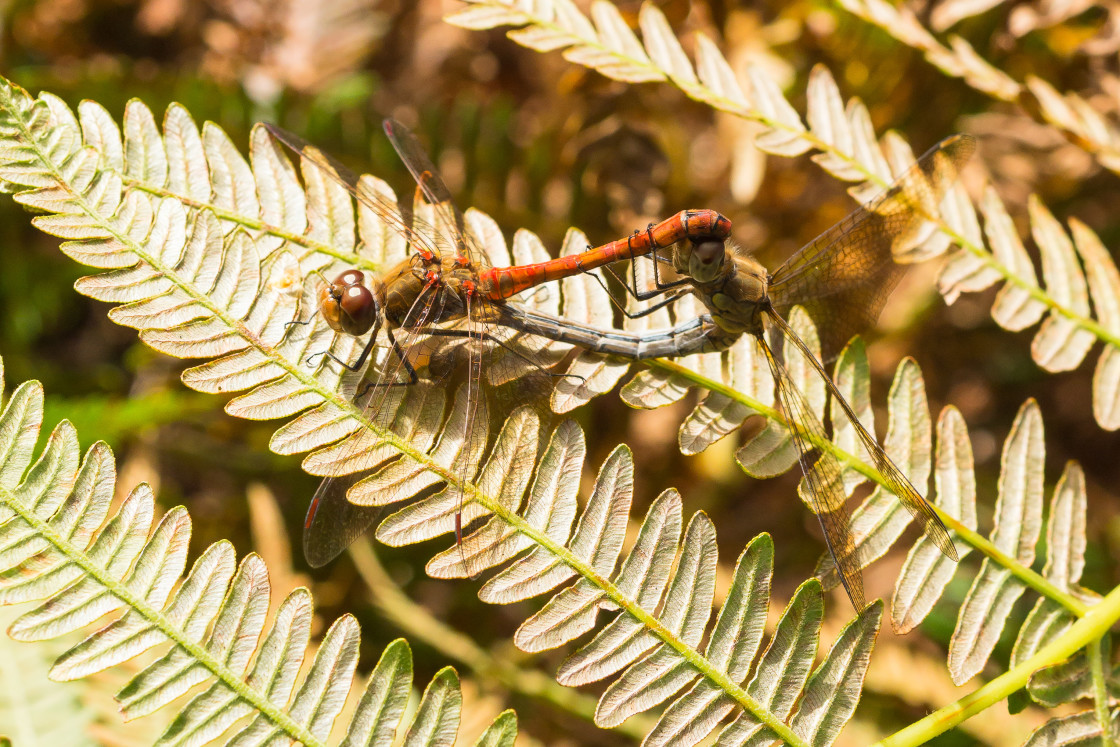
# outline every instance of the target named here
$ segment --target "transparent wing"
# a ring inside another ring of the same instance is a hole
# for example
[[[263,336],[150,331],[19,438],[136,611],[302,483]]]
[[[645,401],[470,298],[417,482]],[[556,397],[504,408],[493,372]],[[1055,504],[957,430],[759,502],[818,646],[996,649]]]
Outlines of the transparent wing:
[[[938,215],[938,204],[974,151],[976,141],[968,135],[954,135],[931,148],[887,190],[859,208],[794,254],[771,277],[769,287],[770,298],[777,313],[785,317],[792,307],[800,305],[810,314],[820,334],[823,360],[832,359],[851,337],[873,324],[905,268],[894,261],[893,251],[927,220]]]
[[[421,144],[407,127],[392,118],[383,120],[383,128],[394,148],[427,199],[439,213],[441,219],[453,232],[455,256],[463,258],[462,262],[481,270],[489,266],[488,254],[474,242],[466,228],[463,214],[454,203],[451,193]]]
[[[791,431],[799,451],[799,462],[805,478],[800,489],[802,496],[820,522],[829,551],[835,563],[844,587],[856,610],[862,610],[866,604],[860,565],[850,531],[850,518],[845,503],[841,465],[832,452],[818,449],[815,443],[826,443],[828,439],[822,423],[764,338],[759,338],[759,343],[765,354],[776,385],[779,408]],[[784,330],[787,335],[797,337],[787,325]]]
[[[830,551],[853,603],[858,599],[852,591],[857,588],[862,600],[862,582],[859,576],[860,561],[855,552],[849,529],[840,462],[831,452],[823,452],[810,469],[806,469],[805,454],[814,448],[814,442],[823,443],[827,438],[820,420],[813,412],[780,363],[774,357],[768,346],[764,345],[772,372],[778,384],[778,391],[784,414],[797,417],[797,421],[790,424],[801,451],[801,462],[810,490],[810,504],[818,515],[824,528]],[[775,314],[768,314],[774,332],[796,347],[823,380],[830,393],[852,425],[889,489],[921,524],[923,531],[947,557],[957,561],[958,556],[945,526],[936,513],[862,424],[818,360],[783,319]],[[842,530],[835,526],[840,519],[845,523]]]
[[[323,567],[332,561],[351,544],[368,531],[384,510],[379,506],[360,506],[351,504],[345,496],[353,485],[372,474],[372,469],[338,478],[328,478],[321,483],[312,500],[305,521],[303,536],[303,546],[305,557],[312,568]]]
[[[823,367],[783,319],[770,315],[776,327],[781,330],[783,335],[799,348],[825,383],[830,393],[854,428],[861,442],[874,461],[876,468],[884,478],[887,486],[921,524],[924,532],[946,556],[954,560],[958,559],[955,547],[949,536],[947,529],[932,507],[917,491],[909,480],[886,453],[873,435],[868,432]]]
[[[297,154],[319,168],[324,174],[347,190],[358,202],[373,211],[395,230],[408,238],[413,251],[427,257],[441,257],[451,255],[455,250],[445,235],[423,220],[414,216],[410,223],[403,218],[399,206],[379,194],[373,193],[362,187],[359,177],[345,166],[313,144],[273,124],[262,123],[271,136]]]

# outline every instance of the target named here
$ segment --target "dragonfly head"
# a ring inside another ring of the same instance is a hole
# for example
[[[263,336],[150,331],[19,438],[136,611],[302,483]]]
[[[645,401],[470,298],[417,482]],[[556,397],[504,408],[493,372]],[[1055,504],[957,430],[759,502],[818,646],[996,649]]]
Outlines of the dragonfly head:
[[[323,287],[319,293],[319,306],[329,326],[334,330],[353,335],[365,334],[373,325],[378,315],[378,304],[371,290],[366,286],[364,273],[355,269],[349,269],[338,275],[333,282]]]
[[[710,283],[718,278],[723,268],[726,255],[724,241],[715,237],[703,237],[692,241],[692,246],[688,261],[687,274],[695,281],[701,283]]]

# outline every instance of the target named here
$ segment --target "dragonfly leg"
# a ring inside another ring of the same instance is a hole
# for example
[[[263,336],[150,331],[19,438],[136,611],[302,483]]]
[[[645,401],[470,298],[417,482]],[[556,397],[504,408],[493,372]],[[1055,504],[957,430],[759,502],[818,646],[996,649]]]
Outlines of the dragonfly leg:
[[[289,321],[284,324],[285,330],[295,325],[304,326],[310,325],[319,311],[317,307],[316,310],[310,315],[306,321],[296,319]]]
[[[683,286],[689,282],[689,278],[682,278],[676,281],[668,282],[661,282],[659,268],[659,262],[670,262],[667,258],[661,257],[658,253],[659,246],[649,254],[653,261],[654,288],[645,292],[638,288],[635,259],[631,259],[631,284],[624,281],[618,274],[611,270],[627,291],[631,295],[637,300],[643,301],[648,300],[665,293],[672,288]],[[655,224],[649,223],[646,229],[646,238],[648,245],[652,247],[656,243],[652,232]]]
[[[391,348],[401,365],[408,375],[408,381],[369,382],[354,397],[359,398],[374,388],[381,388],[416,385],[419,381],[419,377],[414,367],[410,362],[396,339],[391,329],[387,327],[386,332],[390,342]],[[381,325],[378,323],[359,361],[363,362],[372,347],[372,343],[376,338],[376,328]]]
[[[671,287],[667,287],[662,290],[644,294],[634,292],[620,276],[612,268],[606,268],[627,290],[630,294],[639,300],[645,300],[661,295],[665,295],[660,301],[646,308],[636,312],[630,312],[619,301],[598,275],[591,273],[592,277],[603,287],[612,303],[626,318],[635,319],[649,315],[668,305],[682,296],[686,291],[670,293]]]
[[[658,296],[665,296],[662,300],[647,308],[637,312],[629,312],[597,273],[589,273],[593,279],[603,287],[612,303],[627,318],[634,319],[646,316],[668,305],[681,296],[684,291],[677,293],[669,293],[674,289],[689,283],[689,279],[685,278],[669,283],[660,283],[656,271],[656,261],[667,261],[655,254],[655,281],[660,285],[657,289],[646,291],[638,290],[635,265],[637,258],[631,259],[631,266],[633,277],[632,281],[627,281],[619,273],[609,266],[604,266],[626,291],[628,295],[640,301],[649,300]]]
[[[323,351],[309,355],[307,359],[307,365],[313,365],[313,360],[320,355],[324,355],[348,370],[354,372],[360,371],[363,367],[374,346],[381,324],[381,320],[378,316],[375,320],[373,328],[368,340],[357,360],[353,363],[348,363],[335,355],[329,350]],[[392,338],[391,331],[389,333],[391,340]]]

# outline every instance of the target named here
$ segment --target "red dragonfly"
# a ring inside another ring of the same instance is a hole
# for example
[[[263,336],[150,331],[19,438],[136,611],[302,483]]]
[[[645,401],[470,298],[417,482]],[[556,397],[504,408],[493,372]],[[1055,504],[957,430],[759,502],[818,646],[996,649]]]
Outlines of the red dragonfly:
[[[394,202],[364,186],[354,174],[306,141],[271,124],[264,124],[270,134],[340,185],[409,242],[411,255],[379,276],[348,268],[319,291],[319,309],[330,328],[349,335],[370,335],[357,361],[346,362],[326,351],[327,357],[351,370],[362,371],[383,329],[390,349],[373,380],[361,394],[368,420],[392,431],[394,413],[402,397],[399,387],[420,382],[416,367],[440,356],[439,338],[456,338],[466,342],[467,370],[463,408],[455,409],[445,429],[461,432],[467,444],[457,461],[458,473],[448,488],[457,543],[462,548],[465,522],[463,485],[471,481],[488,439],[489,425],[480,388],[486,348],[503,347],[534,365],[531,354],[510,346],[496,330],[499,326],[519,330],[519,316],[506,299],[541,284],[584,273],[610,263],[643,255],[685,240],[697,247],[722,246],[731,229],[730,221],[713,210],[687,210],[631,236],[577,254],[539,263],[507,267],[491,267],[486,253],[467,231],[463,214],[455,207],[449,191],[416,138],[402,124],[390,119],[384,122],[385,132],[435,213],[435,226],[415,216],[407,222]],[[304,550],[310,566],[324,566],[369,528],[381,511],[367,504],[376,498],[361,490],[361,482],[375,470],[371,468],[357,474],[325,479],[313,498],[305,521]],[[578,327],[584,331],[582,346],[594,352],[627,351],[640,342],[636,335]],[[537,313],[536,325],[551,324],[549,329],[532,333],[554,341],[567,336],[567,320]],[[669,332],[676,338],[685,340],[709,332],[697,319]],[[351,449],[371,448],[359,435]],[[474,575],[483,569],[471,567],[466,575]],[[359,461],[351,455],[341,458],[348,463]]]
[[[766,359],[776,386],[779,411],[791,430],[805,478],[801,490],[821,524],[836,571],[857,611],[865,604],[860,567],[872,558],[863,559],[852,537],[842,478],[843,465],[831,450],[819,448],[829,442],[819,414],[814,411],[786,369],[783,353],[800,354],[822,379],[889,488],[920,523],[924,532],[948,558],[957,559],[955,548],[941,519],[858,419],[818,359],[788,324],[785,317],[795,305],[805,309],[816,324],[825,361],[835,356],[843,344],[875,320],[905,268],[893,260],[895,250],[918,234],[926,220],[937,217],[937,206],[976,148],[973,137],[955,134],[933,147],[884,191],[795,253],[772,274],[746,253],[726,250],[722,242],[678,243],[670,258],[655,254],[654,259],[670,264],[681,279],[661,283],[654,263],[656,288],[646,294],[638,290],[636,278],[631,293],[640,298],[691,293],[707,308],[703,335],[648,333],[618,345],[610,352],[640,359],[726,350],[745,333],[753,336]],[[507,322],[521,330],[580,345],[595,331],[576,326],[556,326],[554,320],[511,305]]]

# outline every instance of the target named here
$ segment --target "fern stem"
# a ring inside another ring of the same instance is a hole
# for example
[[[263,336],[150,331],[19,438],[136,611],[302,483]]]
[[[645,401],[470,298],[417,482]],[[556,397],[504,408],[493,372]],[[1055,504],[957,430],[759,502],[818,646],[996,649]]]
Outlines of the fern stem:
[[[972,546],[1009,571],[1018,579],[1041,595],[1051,599],[1061,605],[1076,617],[1083,617],[1091,608],[1071,594],[1055,585],[1042,575],[996,547],[988,538],[962,524],[957,518],[946,513],[936,505],[930,504],[947,526]]]
[[[1040,668],[1065,660],[1081,649],[1099,642],[1120,618],[1120,586],[1091,608],[1063,634],[1049,643],[1028,659],[964,697],[876,743],[877,747],[899,747],[922,744],[934,737],[945,732],[999,702],[1026,685],[1031,675]]]
[[[1112,732],[1109,704],[1110,698],[1104,671],[1104,661],[1103,638],[1094,641],[1087,647],[1086,653],[1089,660],[1092,682],[1094,710],[1097,721],[1101,729],[1100,743],[1102,747],[1113,747],[1115,743]]]
[[[1039,593],[1059,603],[1077,617],[1082,617],[1088,608],[1083,602],[1055,585],[1043,576],[999,549],[985,537],[960,522],[958,518],[947,513],[935,504],[930,503],[932,507],[948,528],[958,533],[967,543],[1010,571],[1016,577]],[[669,360],[657,359],[645,362],[647,366],[667,371],[742,404],[764,417],[789,426],[788,422],[777,409],[766,405],[734,389]],[[812,441],[818,449],[827,450],[843,463],[889,491],[886,479],[875,467],[864,462],[854,455],[842,449],[830,440],[826,439],[820,442]]]
[[[316,241],[305,233],[294,233],[260,219],[250,217],[243,213],[228,209],[214,203],[194,199],[182,193],[165,188],[158,188],[140,178],[131,177],[122,172],[118,172],[123,185],[131,189],[144,192],[162,198],[170,198],[195,211],[207,210],[211,212],[221,221],[231,223],[242,227],[249,231],[262,233],[282,239],[287,245],[304,247],[308,251],[295,255],[302,266],[304,260],[313,255],[324,255],[332,257],[345,263],[349,266],[376,274],[384,268],[380,264],[371,262],[358,253],[340,251],[333,245]],[[170,276],[170,270],[163,271]]]
[[[472,670],[484,682],[496,681],[512,692],[549,703],[562,710],[594,723],[596,700],[576,689],[565,687],[538,671],[522,669],[504,658],[492,656],[472,639],[440,621],[402,592],[391,579],[368,541],[362,540],[350,546],[349,553],[360,576],[373,596],[375,603],[390,620],[407,633],[411,641],[423,641],[443,655],[457,660]],[[647,715],[640,714],[613,728],[615,732],[640,740],[653,728],[655,721]]]
[[[267,718],[287,735],[310,747],[319,747],[325,744],[313,734],[260,692],[247,686],[243,678],[213,656],[207,648],[183,635],[183,630],[168,619],[161,609],[156,608],[101,566],[96,564],[84,550],[73,545],[56,532],[49,522],[42,520],[14,497],[8,490],[0,488],[0,499],[35,530],[36,535],[43,538],[83,571],[83,576],[94,580],[162,633],[168,641],[186,652],[240,698]],[[219,542],[229,544],[226,539]]]

